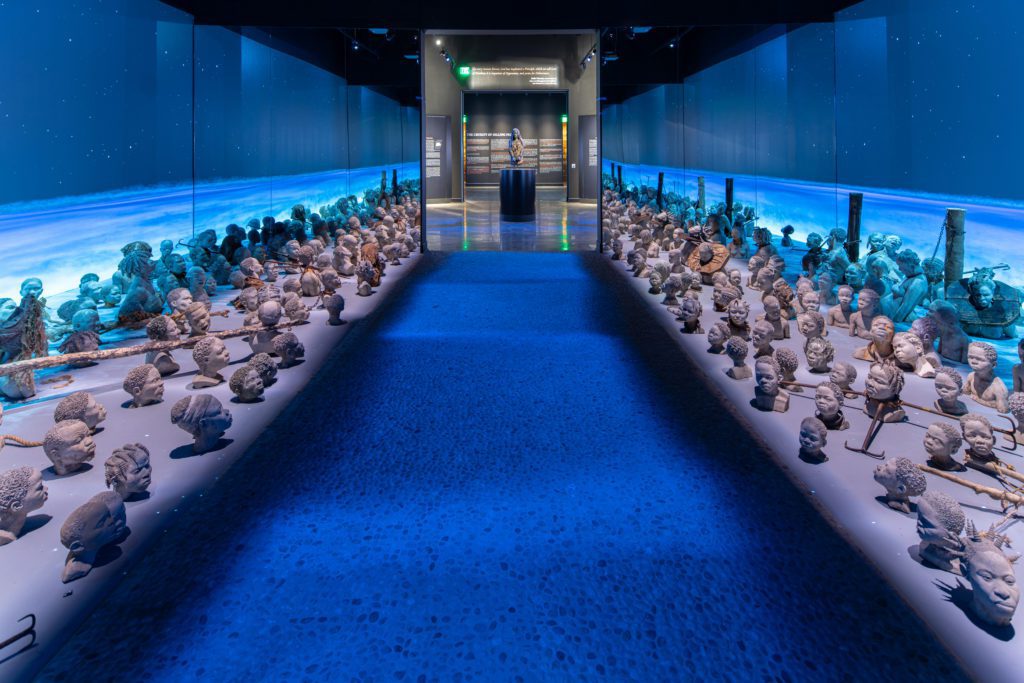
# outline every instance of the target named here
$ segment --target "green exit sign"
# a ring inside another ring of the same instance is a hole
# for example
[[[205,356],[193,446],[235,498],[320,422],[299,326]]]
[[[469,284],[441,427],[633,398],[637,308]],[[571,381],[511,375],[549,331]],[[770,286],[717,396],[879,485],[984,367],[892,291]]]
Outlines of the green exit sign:
[[[470,66],[463,65],[458,68],[458,72],[460,76],[466,77],[470,75],[472,70]]]
[[[568,121],[568,116],[563,114],[561,117],[561,122],[563,123],[567,123]]]

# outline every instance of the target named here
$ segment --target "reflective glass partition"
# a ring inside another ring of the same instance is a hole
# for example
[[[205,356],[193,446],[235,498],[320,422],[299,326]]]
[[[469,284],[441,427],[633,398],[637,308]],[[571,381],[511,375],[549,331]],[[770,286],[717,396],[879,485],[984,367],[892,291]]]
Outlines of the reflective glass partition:
[[[5,160],[0,166],[0,239],[5,260],[0,272],[0,298],[19,299],[19,284],[27,277],[42,277],[46,297],[76,287],[83,273],[94,272],[108,278],[121,258],[120,247],[133,240],[147,240],[155,247],[164,236],[187,237],[192,231],[192,17],[155,0],[65,0],[46,2],[25,0],[0,4],[0,146]]]
[[[291,218],[293,206],[303,204],[307,212],[335,214],[337,200],[381,189],[383,173],[390,191],[395,183],[418,196],[419,182],[418,32],[347,28],[292,29],[195,25],[191,16],[155,0],[27,0],[0,4],[0,144],[8,161],[0,167],[0,241],[6,255],[0,274],[0,297],[18,301],[21,281],[40,276],[51,305],[76,294],[80,277],[90,272],[109,283],[129,241],[147,241],[156,256],[165,240],[181,255],[199,231],[215,230],[219,242],[231,223],[243,227]]]
[[[643,92],[621,97],[622,88],[611,82],[602,112],[603,168],[606,186],[616,186],[620,170],[624,185],[656,189],[661,176],[665,209],[686,211],[678,201],[684,196],[697,203],[702,186],[707,206],[726,201],[726,178],[733,179],[734,215],[747,212],[778,235],[789,225],[795,240],[815,231],[825,236],[839,224],[836,186],[834,29],[832,23],[805,25],[789,32],[785,26],[710,28],[706,41],[715,39],[715,31],[746,34],[753,47],[696,70],[684,45],[697,37],[686,27],[650,29],[650,33],[658,32],[657,50],[643,53],[671,66],[659,72],[670,83],[645,85]],[[631,42],[642,41],[642,35],[622,40],[629,27],[606,30],[603,51],[628,67]],[[643,70],[655,71],[658,66],[647,63]]]

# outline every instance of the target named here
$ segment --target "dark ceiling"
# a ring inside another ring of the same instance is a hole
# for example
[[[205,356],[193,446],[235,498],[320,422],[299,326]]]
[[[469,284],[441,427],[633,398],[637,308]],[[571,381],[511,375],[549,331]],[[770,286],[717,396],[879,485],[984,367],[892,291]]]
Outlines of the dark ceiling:
[[[457,0],[440,3],[394,0],[385,4],[288,0],[163,0],[193,15],[197,24],[221,25],[230,28],[261,27],[273,36],[274,46],[346,77],[351,84],[370,86],[411,106],[416,104],[421,83],[418,61],[407,57],[418,52],[419,30],[468,31],[547,31],[600,28],[602,60],[601,88],[604,101],[616,102],[661,83],[670,83],[744,51],[798,24],[833,21],[834,12],[854,4],[857,0],[717,0],[634,3],[596,0],[586,3],[557,3],[525,0],[496,9],[494,4]],[[388,27],[387,35],[368,30],[372,27]],[[428,46],[427,58],[435,58],[433,47]]]

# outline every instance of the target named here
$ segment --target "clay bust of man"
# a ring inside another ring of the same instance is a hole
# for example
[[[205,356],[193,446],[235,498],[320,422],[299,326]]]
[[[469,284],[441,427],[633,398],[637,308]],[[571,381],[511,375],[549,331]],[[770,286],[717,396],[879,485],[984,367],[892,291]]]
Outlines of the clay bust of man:
[[[1024,433],[1020,430],[1024,429],[1024,393],[1018,392],[1014,392],[1009,395],[1007,401],[1009,412],[1017,423],[1017,427],[1013,434],[1008,434],[1004,436],[1008,441],[1020,444],[1024,444]]]
[[[778,299],[773,295],[765,295],[762,300],[764,312],[758,319],[770,322],[773,326],[774,331],[773,336],[774,340],[781,340],[790,338],[790,324],[788,319],[783,319],[781,311],[781,305]]]
[[[161,402],[164,394],[164,384],[161,376],[156,367],[150,364],[144,364],[134,368],[128,372],[123,382],[123,389],[131,396],[131,408],[137,408]]]
[[[844,361],[835,362],[829,375],[829,380],[838,385],[845,392],[851,391],[853,382],[857,379],[857,371],[854,366]]]
[[[804,345],[804,352],[809,371],[816,374],[822,374],[830,372],[830,363],[834,360],[835,349],[831,342],[823,337],[810,337]]]
[[[147,336],[150,340],[160,342],[177,340],[179,336],[178,328],[170,317],[161,315],[150,320],[146,328]],[[154,365],[162,376],[170,376],[177,372],[180,368],[169,351],[149,351],[145,357],[146,363]]]
[[[114,491],[122,500],[127,501],[141,497],[148,489],[151,483],[152,470],[149,451],[142,443],[124,444],[121,448],[114,450],[111,456],[104,463],[105,480],[106,486]]]
[[[722,354],[725,350],[725,343],[729,337],[729,329],[727,324],[722,321],[717,321],[708,329],[707,338],[709,344],[708,353],[717,354]]]
[[[813,311],[818,312],[820,309],[820,300],[819,293],[811,289],[806,289],[798,295],[798,301],[802,311]]]
[[[755,397],[751,401],[751,405],[759,410],[766,411],[787,412],[789,404],[789,393],[781,388],[782,372],[778,362],[772,357],[761,357],[756,360],[754,367],[756,384],[755,389]]]
[[[858,310],[850,316],[849,335],[871,340],[871,327],[874,317],[878,314],[879,296],[874,290],[863,289],[858,296]]]
[[[248,364],[234,371],[229,382],[229,388],[236,396],[238,401],[242,403],[251,403],[261,401],[264,391],[264,387],[263,382],[257,369]]]
[[[54,411],[54,422],[60,422],[66,420],[80,420],[86,424],[91,433],[95,433],[97,426],[106,419],[107,413],[104,407],[89,392],[79,391],[71,394],[60,401]]]
[[[912,332],[901,332],[894,335],[892,343],[894,358],[897,365],[900,369],[912,372],[921,378],[934,378],[936,368],[924,356],[924,347],[919,337]]]
[[[41,508],[49,497],[40,472],[32,467],[19,467],[0,474],[0,546],[13,542],[21,534],[29,514]]]
[[[816,411],[814,416],[821,421],[827,429],[841,431],[849,428],[849,423],[843,414],[844,396],[842,389],[836,384],[830,381],[819,383],[815,390],[814,402]]]
[[[171,422],[193,436],[193,453],[200,454],[213,450],[222,436],[232,426],[232,418],[230,412],[222,406],[218,399],[208,393],[185,397],[175,403],[171,411]]]
[[[771,323],[765,320],[761,320],[754,323],[751,333],[751,344],[754,350],[754,355],[755,359],[764,356],[772,356],[775,350],[771,344],[774,334],[774,328]]]
[[[168,305],[173,312],[184,314],[194,301],[191,292],[185,288],[175,288],[168,292],[166,300]]]
[[[853,313],[852,304],[854,296],[854,289],[848,285],[842,285],[838,288],[837,297],[838,304],[829,309],[827,321],[827,325],[838,327],[844,329],[849,329]]]
[[[811,463],[822,463],[829,459],[822,449],[827,445],[827,430],[824,424],[818,419],[814,417],[806,417],[801,421],[798,440],[800,445],[799,456],[801,460]]]
[[[912,461],[904,457],[900,457],[885,461],[876,466],[873,479],[887,490],[883,501],[892,509],[909,514],[910,510],[910,498],[925,493],[927,482],[922,472],[916,467]]]
[[[100,549],[121,539],[127,531],[124,504],[121,498],[114,492],[107,491],[94,496],[81,506],[73,511],[60,530],[60,541],[69,551],[62,577],[62,582],[67,583],[85,576],[91,571]]]
[[[965,404],[957,398],[962,394],[963,382],[963,377],[954,369],[947,367],[940,367],[935,370],[934,387],[938,397],[934,405],[936,409],[948,415],[961,416],[968,412]]]
[[[737,336],[732,336],[726,341],[725,348],[726,354],[734,364],[726,370],[726,374],[732,379],[741,380],[750,378],[752,374],[750,367],[744,362],[748,354],[748,346],[745,340]]]
[[[959,503],[949,495],[938,491],[926,491],[917,502],[917,532],[920,539],[919,548],[920,557],[939,569],[956,574],[961,574],[960,562],[963,546],[960,535],[965,525],[965,516]]]
[[[896,403],[903,388],[904,380],[903,373],[890,361],[872,363],[865,384],[867,398],[863,411],[872,418],[878,417],[882,422],[888,423],[903,421],[906,416],[904,410]]]
[[[987,418],[977,413],[968,413],[959,418],[963,441],[967,443],[966,454],[969,460],[967,464],[970,465],[970,461],[976,461],[982,464],[992,463],[998,460],[993,450],[996,442],[991,425]]]
[[[931,467],[945,471],[962,471],[966,468],[953,457],[959,450],[962,444],[961,433],[949,423],[937,422],[930,425],[926,430],[923,442],[924,448],[929,457],[927,463]]]
[[[255,353],[249,360],[246,365],[254,369],[258,372],[263,384],[264,388],[271,386],[276,381],[277,369],[277,365],[269,354],[265,353]]]
[[[259,323],[265,328],[252,335],[249,342],[251,348],[254,353],[273,353],[273,338],[282,333],[274,326],[278,324],[283,314],[283,308],[279,302],[270,300],[261,303],[258,312]]]
[[[226,346],[222,340],[216,337],[208,336],[201,339],[193,349],[193,357],[198,369],[198,374],[193,380],[191,388],[195,389],[212,387],[220,384],[225,380],[219,372],[230,363],[230,357]]]
[[[62,476],[82,469],[83,465],[94,458],[96,447],[87,424],[79,420],[64,420],[54,425],[45,435],[43,448],[46,456],[50,460],[57,475]]]
[[[965,551],[962,563],[966,576],[972,587],[971,611],[979,620],[998,627],[1004,627],[1010,625],[1020,599],[1020,589],[1017,584],[1012,564],[1019,556],[1007,557],[995,542],[979,535],[971,535],[965,542]]]
[[[781,370],[781,383],[792,382],[796,382],[795,373],[799,366],[799,359],[796,353],[792,349],[786,348],[777,348],[773,355]],[[803,388],[793,384],[786,389],[791,392],[803,392]]]
[[[274,351],[280,358],[279,368],[285,369],[297,365],[304,356],[305,351],[304,346],[295,334],[291,332],[278,335],[273,341]]]
[[[859,348],[853,354],[854,358],[862,360],[881,361],[893,359],[894,354],[893,343],[895,332],[895,326],[889,318],[880,315],[873,318],[870,326],[869,335],[870,342],[867,346]]]
[[[1007,400],[1009,393],[1007,388],[1001,379],[995,373],[998,356],[996,348],[991,344],[984,342],[971,342],[968,347],[968,363],[972,370],[963,386],[963,393],[982,405],[995,409],[1002,414],[1008,412]]]
[[[941,357],[957,362],[966,363],[970,339],[960,326],[959,317],[959,312],[953,304],[944,300],[934,300],[929,306],[929,315],[935,322],[938,328],[938,352]]]

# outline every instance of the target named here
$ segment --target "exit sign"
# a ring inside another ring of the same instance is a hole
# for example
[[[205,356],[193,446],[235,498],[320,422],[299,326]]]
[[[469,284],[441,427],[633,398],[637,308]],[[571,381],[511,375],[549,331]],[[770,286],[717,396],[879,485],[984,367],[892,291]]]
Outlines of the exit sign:
[[[568,121],[568,116],[563,114],[561,117],[561,122],[563,123],[567,123]]]
[[[458,68],[458,72],[460,76],[467,77],[471,75],[472,69],[470,66],[463,65]]]

